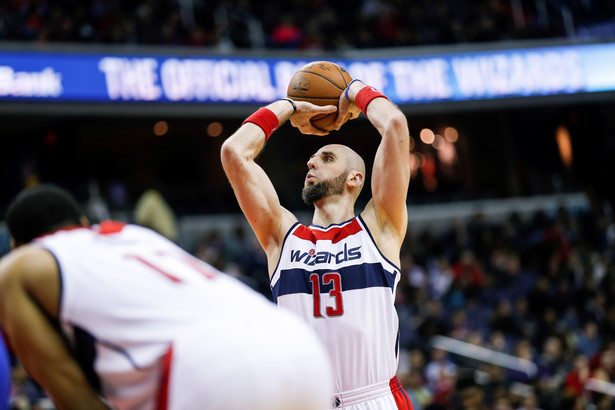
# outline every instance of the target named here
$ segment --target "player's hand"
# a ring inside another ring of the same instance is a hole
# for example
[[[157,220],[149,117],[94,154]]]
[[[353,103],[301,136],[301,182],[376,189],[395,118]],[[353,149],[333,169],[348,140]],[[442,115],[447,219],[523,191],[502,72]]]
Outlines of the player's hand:
[[[334,127],[335,130],[339,130],[346,121],[358,118],[361,112],[359,108],[352,102],[346,97],[346,92],[341,93],[339,101],[338,106],[339,104],[338,116],[335,122]]]
[[[290,120],[292,126],[297,128],[301,133],[321,136],[328,135],[329,131],[324,131],[314,127],[310,121],[315,115],[335,112],[338,108],[333,105],[319,106],[303,101],[295,101],[297,108],[297,110]]]

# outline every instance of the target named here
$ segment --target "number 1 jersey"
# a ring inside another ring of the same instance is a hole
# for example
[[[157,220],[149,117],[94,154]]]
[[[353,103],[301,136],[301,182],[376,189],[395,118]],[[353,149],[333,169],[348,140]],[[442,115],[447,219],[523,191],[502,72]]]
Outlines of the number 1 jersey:
[[[399,321],[394,305],[396,288],[400,278],[400,269],[384,257],[375,243],[363,219],[359,215],[349,221],[325,228],[312,225],[306,226],[296,222],[285,237],[279,261],[271,279],[271,283],[274,299],[279,306],[295,312],[308,322],[326,346],[333,369],[336,392],[343,392],[390,380],[396,373],[398,363]]]

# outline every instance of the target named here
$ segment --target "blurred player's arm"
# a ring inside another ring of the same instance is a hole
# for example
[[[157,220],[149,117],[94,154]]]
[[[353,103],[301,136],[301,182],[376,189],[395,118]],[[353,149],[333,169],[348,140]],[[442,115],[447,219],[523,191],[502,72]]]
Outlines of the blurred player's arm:
[[[231,136],[222,145],[221,154],[222,164],[242,210],[269,258],[277,260],[280,245],[286,232],[297,219],[287,210],[281,206],[279,198],[271,181],[263,169],[254,161],[265,145],[266,135],[261,127],[251,122],[246,122]],[[293,114],[293,105],[283,99],[269,104],[266,108],[272,112],[277,118],[279,123],[278,128],[292,116],[294,126],[298,128],[304,133],[310,133],[322,135],[327,133],[315,129],[310,123],[309,119],[319,113],[327,113],[336,111],[335,106],[320,107],[304,102],[294,102],[298,110]],[[279,160],[286,161],[286,157]],[[275,266],[274,262],[269,266]]]
[[[394,253],[397,254],[406,233],[408,216],[406,202],[410,176],[410,163],[409,132],[407,120],[405,116],[396,105],[386,98],[379,97],[373,99],[368,103],[365,114],[368,119],[381,135],[381,140],[375,156],[371,181],[372,198],[364,211],[364,217],[371,220],[384,235],[377,238],[388,243],[378,243],[384,251],[396,242],[398,246]],[[355,99],[360,91],[367,87],[366,92],[372,92],[372,88],[359,81],[354,81],[349,88],[347,100],[344,92],[340,98],[339,121],[345,110],[356,109]]]
[[[60,282],[58,268],[54,258],[48,251],[26,244],[0,260],[0,320],[12,347],[27,371],[45,390],[51,397],[58,409],[109,409],[89,385],[81,369],[70,353],[55,324],[58,315],[60,295]]]

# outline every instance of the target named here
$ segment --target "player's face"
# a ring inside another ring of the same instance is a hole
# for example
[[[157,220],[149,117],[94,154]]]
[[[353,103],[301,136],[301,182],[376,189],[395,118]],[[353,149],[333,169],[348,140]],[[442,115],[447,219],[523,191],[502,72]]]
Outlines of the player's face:
[[[348,173],[347,171],[341,173],[339,176],[321,181],[308,184],[303,188],[302,197],[305,203],[309,205],[314,203],[323,198],[334,195],[339,195],[343,193]]]
[[[333,145],[329,145],[322,148],[316,153],[312,155],[307,163],[308,169],[304,186],[308,186],[315,183],[339,176],[346,168],[346,162],[341,149]]]
[[[311,204],[325,197],[333,195],[338,195],[343,193],[348,173],[345,168],[345,163],[341,153],[329,146],[326,146],[313,155],[308,162],[308,173],[307,173],[302,194],[303,199],[307,204]]]

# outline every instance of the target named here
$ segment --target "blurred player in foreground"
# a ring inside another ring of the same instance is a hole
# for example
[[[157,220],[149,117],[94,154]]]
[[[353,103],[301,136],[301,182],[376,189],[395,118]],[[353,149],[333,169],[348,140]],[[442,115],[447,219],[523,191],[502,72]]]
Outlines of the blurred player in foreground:
[[[51,186],[39,186],[24,191],[13,201],[7,213],[7,224],[16,248],[0,261],[0,320],[13,348],[26,369],[50,395],[59,409],[95,409],[112,407],[119,409],[322,409],[328,407],[331,391],[331,376],[325,350],[309,328],[292,314],[281,312],[261,295],[185,252],[165,238],[146,228],[109,221],[90,227],[73,198],[64,190]]]
[[[326,346],[334,369],[333,407],[348,409],[411,409],[412,405],[396,377],[398,358],[399,322],[394,305],[396,287],[400,277],[400,250],[407,228],[406,199],[410,176],[409,130],[405,116],[393,103],[375,89],[355,80],[340,97],[336,126],[338,130],[349,111],[355,119],[361,110],[380,134],[381,140],[375,156],[371,187],[373,196],[363,211],[355,217],[354,206],[366,178],[364,160],[355,152],[345,145],[326,145],[309,158],[303,192],[303,199],[316,207],[311,226],[301,225],[295,216],[281,205],[277,194],[265,171],[254,161],[271,133],[288,120],[304,134],[327,135],[312,125],[309,120],[316,114],[335,112],[336,106],[320,107],[309,103],[282,99],[258,110],[222,145],[222,163],[241,207],[267,255],[273,295],[278,305],[296,312],[312,326]]]

